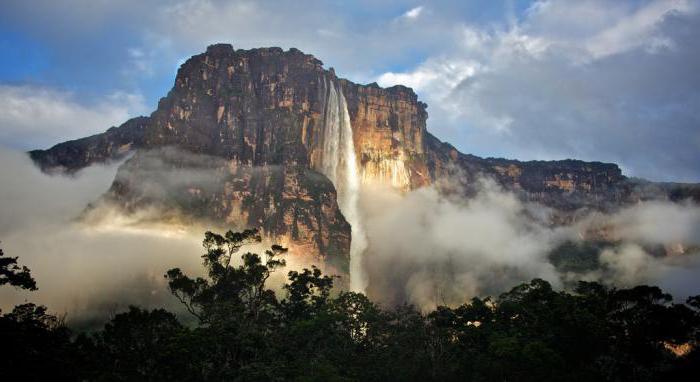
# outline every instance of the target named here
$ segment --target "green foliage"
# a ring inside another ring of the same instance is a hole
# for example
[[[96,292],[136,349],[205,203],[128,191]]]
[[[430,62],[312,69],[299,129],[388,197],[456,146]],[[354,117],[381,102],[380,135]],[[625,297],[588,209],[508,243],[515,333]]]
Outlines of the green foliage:
[[[203,243],[206,253],[202,256],[206,277],[191,278],[175,268],[165,274],[172,293],[199,322],[193,327],[182,326],[173,314],[161,309],[147,311],[134,307],[116,316],[98,333],[71,338],[67,329],[43,308],[24,304],[0,319],[3,347],[18,353],[3,356],[0,370],[21,370],[36,378],[52,374],[69,380],[314,381],[463,380],[570,381],[643,381],[693,378],[700,370],[700,296],[689,298],[686,304],[673,303],[672,297],[653,285],[620,290],[589,282],[580,282],[572,292],[554,290],[548,282],[538,279],[514,287],[497,298],[475,298],[459,307],[440,307],[431,312],[422,312],[407,304],[389,309],[376,305],[363,294],[347,292],[331,294],[334,279],[315,268],[288,272],[288,282],[276,293],[266,283],[272,273],[284,266],[284,248],[275,245],[261,256],[244,252],[239,263],[232,261],[244,246],[262,241],[256,230],[219,234],[207,232]],[[674,355],[669,348],[686,349],[685,355]]]

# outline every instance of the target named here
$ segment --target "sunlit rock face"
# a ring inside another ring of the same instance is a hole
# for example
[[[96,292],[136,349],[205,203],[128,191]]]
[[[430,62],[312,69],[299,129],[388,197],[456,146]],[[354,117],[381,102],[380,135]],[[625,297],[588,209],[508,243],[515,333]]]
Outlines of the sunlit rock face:
[[[239,51],[227,44],[217,44],[192,57],[179,68],[173,88],[149,117],[138,117],[100,134],[29,153],[42,170],[73,172],[92,164],[122,158],[134,153],[122,166],[105,199],[129,212],[150,207],[237,228],[258,227],[271,239],[296,248],[308,256],[332,264],[344,272],[350,268],[350,254],[362,241],[361,223],[356,212],[358,190],[362,185],[381,184],[403,192],[429,185],[444,177],[461,181],[467,193],[480,176],[489,176],[527,201],[540,202],[559,211],[572,211],[582,208],[604,209],[650,198],[700,197],[697,187],[632,181],[624,177],[616,164],[568,160],[523,162],[464,154],[426,132],[427,108],[410,88],[399,86],[383,89],[375,84],[359,85],[337,77],[333,69],[324,69],[321,61],[296,49],[265,48]],[[564,224],[574,216],[563,212],[558,218]]]
[[[284,51],[278,48],[235,50],[229,44],[211,45],[205,53],[191,57],[179,70],[173,88],[150,116],[132,120],[103,134],[58,145],[49,150],[32,152],[32,157],[46,171],[76,171],[92,163],[119,158],[132,150],[138,152],[122,166],[108,195],[110,200],[130,212],[150,206],[187,216],[243,227],[259,227],[273,239],[315,254],[320,259],[338,259],[338,268],[348,270],[352,228],[361,229],[356,205],[360,184],[379,183],[406,190],[429,184],[431,178],[424,161],[423,142],[427,113],[411,89],[399,86],[384,90],[375,85],[363,86],[337,78],[333,70],[325,70],[320,61],[295,49]],[[210,174],[179,178],[177,185],[164,173]],[[180,153],[209,156],[208,160],[192,161],[191,156],[163,150],[176,147]],[[353,243],[360,243],[362,233],[357,231]]]
[[[346,85],[346,96],[354,132],[358,155],[361,163],[363,183],[377,183],[405,191],[430,184],[432,180],[426,165],[424,139],[426,132],[426,105],[418,101],[415,93],[409,88],[399,86],[383,89],[374,84],[366,86],[358,86],[343,80]]]
[[[101,200],[109,206],[117,206],[129,215],[139,215],[144,219],[172,221],[180,223],[205,222],[214,227],[241,229],[248,227],[258,228],[273,241],[294,248],[296,254],[307,256],[309,262],[320,261],[341,273],[347,272],[350,243],[350,227],[339,209],[333,184],[322,174],[302,166],[294,165],[272,165],[250,166],[231,159],[187,152],[173,147],[166,147],[139,151],[120,167],[110,189]]]

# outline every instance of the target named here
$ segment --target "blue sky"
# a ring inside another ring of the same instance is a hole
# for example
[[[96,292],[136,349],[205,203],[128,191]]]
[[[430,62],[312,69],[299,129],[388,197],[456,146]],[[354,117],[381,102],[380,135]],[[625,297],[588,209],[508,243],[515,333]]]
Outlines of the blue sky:
[[[150,113],[172,85],[178,64],[215,42],[229,42],[239,49],[266,46],[296,47],[321,59],[341,76],[363,83],[376,81],[385,86],[401,83],[412,87],[429,106],[428,130],[467,153],[523,159],[548,159],[575,158],[618,162],[627,174],[659,180],[700,181],[700,74],[700,36],[699,3],[694,0],[603,1],[599,0],[555,1],[287,1],[219,1],[215,0],[135,1],[9,1],[0,4],[0,145],[20,149],[42,147],[102,131],[133,116]]]

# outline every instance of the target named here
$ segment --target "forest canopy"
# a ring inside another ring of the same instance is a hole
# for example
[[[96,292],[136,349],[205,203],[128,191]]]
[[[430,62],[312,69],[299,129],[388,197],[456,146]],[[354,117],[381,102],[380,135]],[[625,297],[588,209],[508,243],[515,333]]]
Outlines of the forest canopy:
[[[0,315],[0,380],[35,380],[49,378],[64,380],[149,380],[218,381],[223,380],[374,381],[398,380],[639,381],[663,380],[695,375],[700,371],[700,296],[691,297],[684,303],[677,303],[658,287],[642,285],[623,290],[593,282],[581,282],[571,291],[557,291],[546,281],[537,278],[494,297],[474,298],[457,307],[440,306],[428,313],[409,305],[387,307],[376,304],[362,294],[333,290],[335,276],[324,275],[318,268],[289,271],[282,293],[277,293],[267,284],[271,273],[284,271],[286,248],[275,245],[261,255],[242,251],[246,245],[262,241],[256,229],[241,232],[205,233],[202,261],[206,277],[191,277],[175,267],[165,274],[169,289],[193,318],[193,324],[186,324],[164,309],[147,310],[134,306],[110,319],[101,330],[91,333],[71,331],[59,317],[49,314],[46,307],[26,303]],[[0,251],[0,285],[34,290],[37,286],[28,269]],[[242,262],[231,261],[240,255]]]

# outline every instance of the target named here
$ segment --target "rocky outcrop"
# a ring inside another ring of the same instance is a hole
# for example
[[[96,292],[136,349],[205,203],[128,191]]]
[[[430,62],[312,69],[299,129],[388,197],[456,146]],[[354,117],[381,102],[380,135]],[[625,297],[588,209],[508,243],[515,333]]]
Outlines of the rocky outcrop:
[[[137,148],[143,147],[143,140],[146,129],[150,122],[149,117],[138,117],[129,120],[118,127],[112,127],[103,133],[76,140],[60,143],[48,150],[35,150],[29,152],[30,156],[41,169],[46,172],[66,172],[71,173],[95,163],[101,163],[124,158],[128,153]]]
[[[479,176],[490,176],[526,200],[536,201],[564,211],[585,207],[603,209],[650,197],[698,196],[697,186],[656,185],[627,179],[615,164],[569,160],[524,162],[467,155],[426,132],[427,108],[410,88],[399,86],[383,89],[375,84],[359,85],[337,77],[333,69],[324,69],[321,61],[296,49],[267,48],[237,51],[228,43],[209,46],[206,52],[192,57],[179,69],[173,88],[149,117],[139,117],[97,135],[56,145],[50,149],[33,151],[29,154],[43,170],[73,172],[94,163],[124,158],[130,152],[137,153],[123,164],[106,198],[130,212],[152,205],[187,216],[246,227],[260,227],[268,236],[311,253],[346,269],[352,230],[338,207],[338,188],[342,188],[336,176],[328,173],[329,155],[341,155],[329,140],[329,128],[342,135],[337,125],[346,114],[349,118],[359,175],[362,183],[379,183],[405,191],[425,186],[445,177],[457,178],[469,188]],[[348,158],[332,158],[337,166]]]
[[[499,158],[483,158],[461,153],[449,144],[440,141],[429,133],[425,135],[428,168],[433,180],[448,177],[459,179],[465,190],[470,191],[477,178],[485,175],[494,179],[506,189],[515,193],[526,201],[536,202],[553,208],[560,213],[559,218],[565,217],[563,222],[572,218],[569,213],[582,208],[610,212],[623,206],[646,200],[665,200],[678,201],[690,199],[700,203],[700,184],[665,183],[653,182],[624,176],[619,166],[613,163],[591,162],[570,159],[554,161],[521,161]]]

